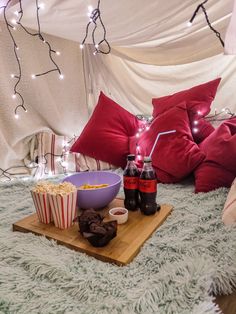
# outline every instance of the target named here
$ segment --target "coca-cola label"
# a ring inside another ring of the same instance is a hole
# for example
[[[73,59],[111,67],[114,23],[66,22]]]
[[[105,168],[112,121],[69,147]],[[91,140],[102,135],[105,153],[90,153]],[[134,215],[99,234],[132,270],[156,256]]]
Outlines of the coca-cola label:
[[[124,176],[124,188],[127,189],[138,189],[139,183],[139,178],[137,177],[132,177]]]
[[[149,193],[153,193],[157,192],[157,181],[156,179],[152,180],[139,179],[139,190],[140,192]]]

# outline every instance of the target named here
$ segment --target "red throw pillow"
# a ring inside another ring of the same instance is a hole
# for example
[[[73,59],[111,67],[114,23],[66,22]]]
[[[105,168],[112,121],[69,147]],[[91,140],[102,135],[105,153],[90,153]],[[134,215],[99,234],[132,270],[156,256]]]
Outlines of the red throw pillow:
[[[165,96],[158,98],[153,98],[152,103],[154,108],[153,111],[153,117],[156,117],[166,111],[180,103],[185,101],[188,112],[190,122],[194,139],[198,144],[205,138],[204,131],[202,134],[202,128],[206,128],[207,124],[209,127],[209,122],[208,122],[201,118],[204,117],[210,112],[210,108],[211,104],[215,97],[218,86],[222,78],[218,78],[211,81],[191,88],[186,90],[181,91],[171,95]],[[194,122],[199,120],[200,118],[202,123],[196,126]],[[194,132],[197,127],[198,131]]]
[[[137,153],[137,150],[140,149],[141,156],[149,156],[155,141],[157,137],[158,133],[176,129],[176,132],[171,134],[160,136],[152,155],[152,159],[153,165],[156,171],[158,180],[164,183],[174,183],[179,181],[190,174],[202,161],[205,157],[204,153],[200,151],[198,144],[194,143],[189,125],[189,120],[186,108],[186,104],[184,103],[172,108],[161,115],[154,119],[149,129],[142,134],[138,140],[136,137],[131,138],[130,143],[130,149],[131,153]],[[139,162],[139,167],[142,167],[142,162]]]
[[[195,170],[195,192],[207,192],[215,189],[221,187],[230,187],[236,175],[236,163],[235,159],[236,153],[236,118],[234,118],[224,122],[210,135],[200,144],[200,149],[205,153],[206,157],[205,161]]]
[[[126,163],[126,157],[129,153],[129,136],[133,136],[137,131],[139,123],[137,118],[101,92],[99,98],[98,102],[91,117],[80,136],[71,149],[72,152],[77,152],[114,165],[120,167],[124,167]]]

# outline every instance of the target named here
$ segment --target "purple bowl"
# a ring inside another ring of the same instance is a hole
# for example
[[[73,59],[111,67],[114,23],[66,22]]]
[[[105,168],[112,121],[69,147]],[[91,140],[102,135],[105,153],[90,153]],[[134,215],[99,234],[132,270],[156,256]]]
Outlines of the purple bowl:
[[[71,183],[78,187],[79,187],[85,184],[97,185],[100,184],[109,184],[108,186],[103,188],[90,190],[78,190],[78,196],[77,201],[78,207],[83,209],[92,208],[96,209],[105,207],[115,198],[119,191],[121,183],[121,179],[120,175],[112,172],[104,171],[90,171],[88,172],[81,172],[67,177],[62,181],[64,182],[66,181]]]

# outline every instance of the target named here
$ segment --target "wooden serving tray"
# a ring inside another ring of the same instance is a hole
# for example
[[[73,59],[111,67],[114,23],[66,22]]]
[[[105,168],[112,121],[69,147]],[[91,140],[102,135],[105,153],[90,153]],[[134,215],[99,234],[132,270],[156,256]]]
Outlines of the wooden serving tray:
[[[13,224],[13,231],[27,232],[31,232],[37,235],[45,236],[46,238],[56,240],[58,244],[60,244],[72,249],[85,253],[105,262],[115,263],[118,265],[127,265],[137,254],[144,243],[151,235],[165,220],[172,210],[173,206],[166,204],[161,205],[161,210],[154,215],[150,216],[146,216],[140,213],[140,211],[130,212],[128,220],[125,224],[118,225],[117,236],[109,242],[107,246],[100,248],[95,248],[85,239],[81,235],[78,231],[78,225],[77,223],[69,229],[61,230],[55,227],[53,223],[47,225],[39,222],[36,213],[29,216]],[[108,207],[101,212],[108,217],[108,210],[113,207],[124,206],[123,199],[116,199],[111,202]]]

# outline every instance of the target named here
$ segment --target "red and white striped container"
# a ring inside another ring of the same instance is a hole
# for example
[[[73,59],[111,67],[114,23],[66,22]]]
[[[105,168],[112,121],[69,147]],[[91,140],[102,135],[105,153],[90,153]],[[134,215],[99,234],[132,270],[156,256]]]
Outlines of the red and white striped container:
[[[48,194],[48,196],[52,212],[54,222],[55,226],[61,229],[66,229],[70,227],[74,224],[74,220],[77,215],[76,209],[77,195],[77,191],[75,191],[65,195],[57,194]]]
[[[37,215],[40,222],[47,224],[51,223],[53,220],[51,209],[47,193],[40,193],[32,191],[31,192],[31,193],[34,203],[36,210]]]

